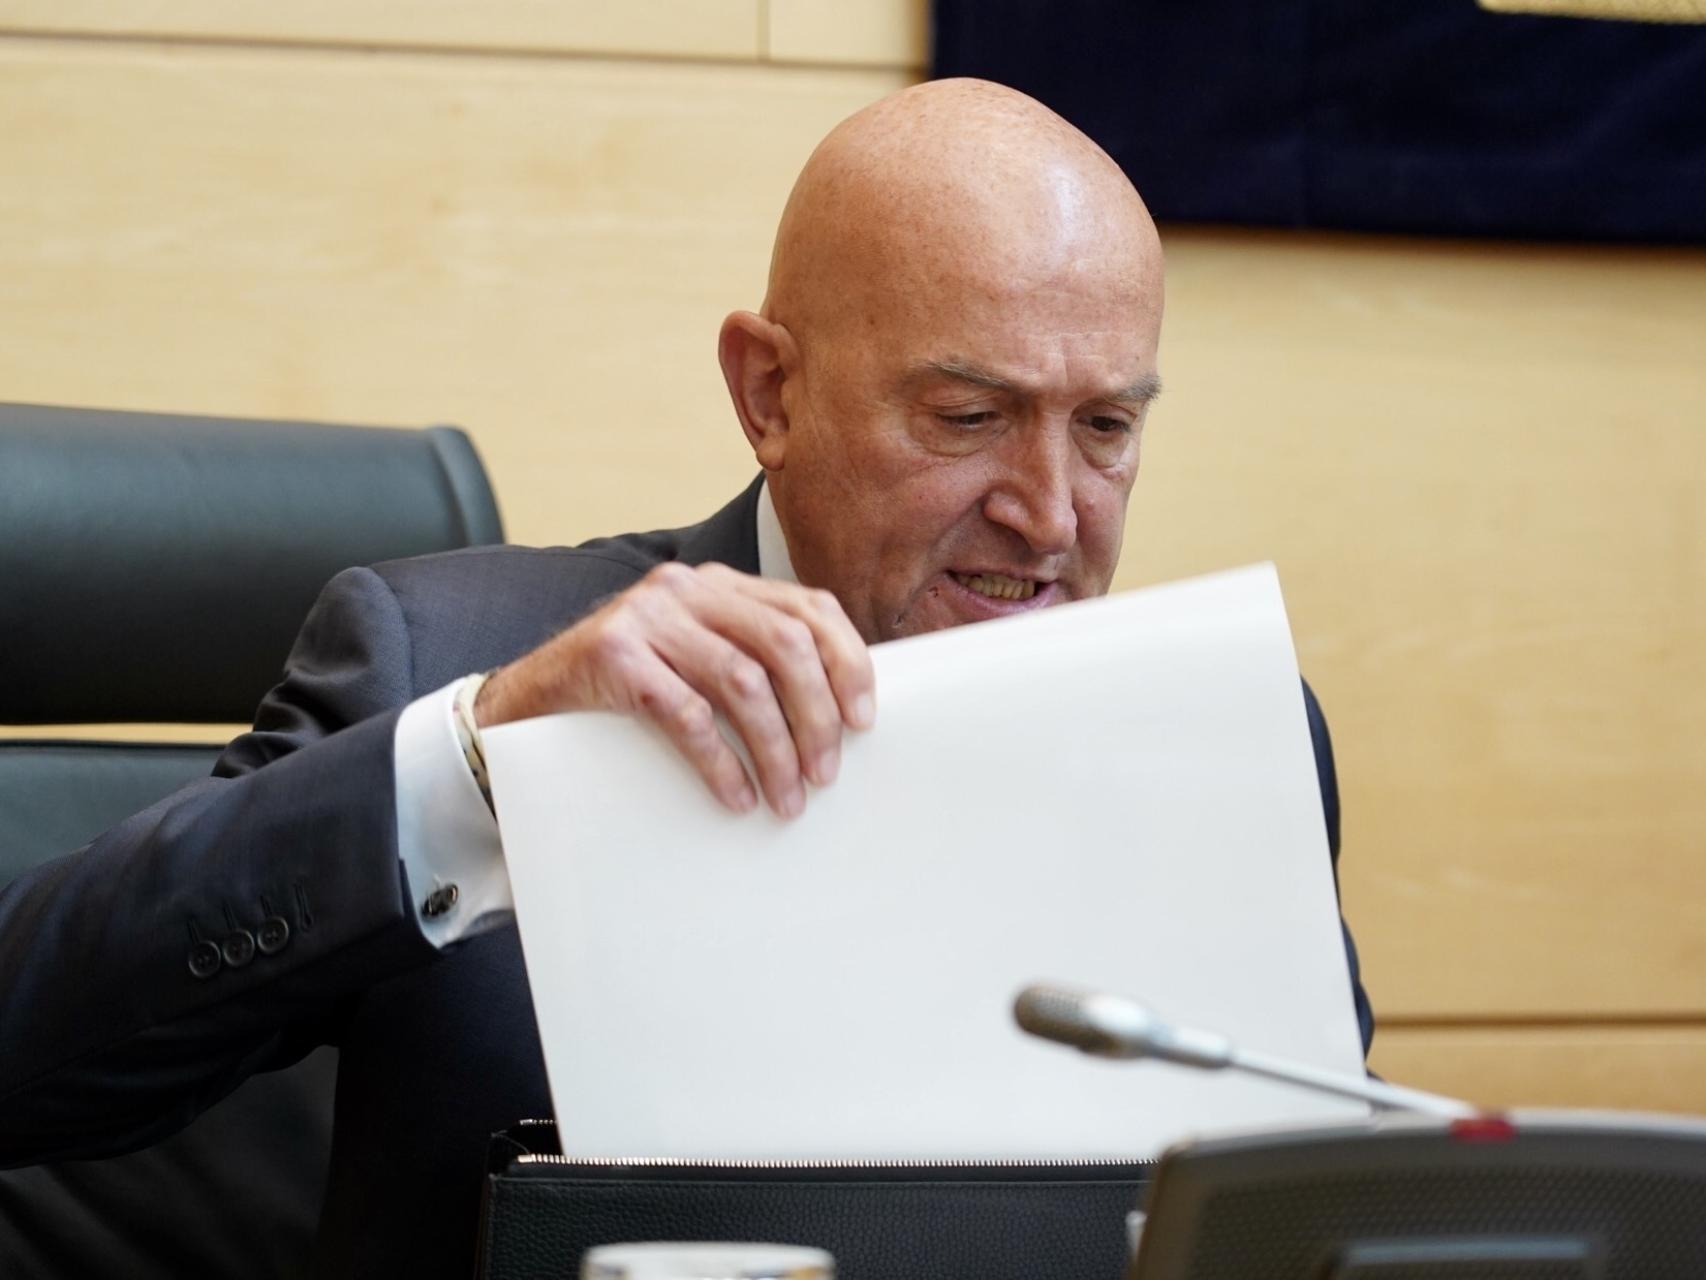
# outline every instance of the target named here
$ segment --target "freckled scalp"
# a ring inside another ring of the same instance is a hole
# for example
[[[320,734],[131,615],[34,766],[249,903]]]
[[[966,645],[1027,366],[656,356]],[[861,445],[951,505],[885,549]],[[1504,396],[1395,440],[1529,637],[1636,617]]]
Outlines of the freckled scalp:
[[[868,328],[950,284],[993,299],[1089,276],[1099,278],[1157,314],[1162,300],[1162,256],[1153,221],[1123,171],[1087,136],[1045,106],[1016,91],[983,80],[931,81],[879,100],[843,122],[813,151],[790,196],[775,240],[764,312],[802,337],[858,324]]]

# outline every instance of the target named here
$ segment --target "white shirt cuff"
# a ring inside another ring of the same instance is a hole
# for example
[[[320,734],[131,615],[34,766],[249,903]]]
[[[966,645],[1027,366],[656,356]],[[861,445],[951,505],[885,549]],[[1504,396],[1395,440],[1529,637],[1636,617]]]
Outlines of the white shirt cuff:
[[[460,679],[411,703],[400,715],[393,739],[398,848],[418,926],[427,940],[440,948],[499,926],[513,918],[513,901],[496,821],[479,790],[463,754],[454,722],[454,701]]]

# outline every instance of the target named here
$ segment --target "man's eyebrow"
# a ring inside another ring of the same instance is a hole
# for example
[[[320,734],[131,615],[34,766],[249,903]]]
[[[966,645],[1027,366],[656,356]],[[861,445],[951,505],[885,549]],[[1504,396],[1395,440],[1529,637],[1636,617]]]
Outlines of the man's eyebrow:
[[[1024,391],[1019,384],[967,362],[955,360],[938,361],[932,360],[919,365],[906,380],[910,384],[931,376],[942,376],[992,390],[1007,392]],[[1153,373],[1144,373],[1132,382],[1102,397],[1110,402],[1146,404],[1161,395],[1162,385],[1160,377]]]
[[[993,390],[1013,392],[1021,389],[1013,382],[969,363],[957,360],[938,361],[932,360],[919,365],[907,379],[910,384],[933,376],[942,376]]]
[[[1162,381],[1158,374],[1146,372],[1131,383],[1109,395],[1107,399],[1116,402],[1124,402],[1147,403],[1159,397],[1162,391]]]

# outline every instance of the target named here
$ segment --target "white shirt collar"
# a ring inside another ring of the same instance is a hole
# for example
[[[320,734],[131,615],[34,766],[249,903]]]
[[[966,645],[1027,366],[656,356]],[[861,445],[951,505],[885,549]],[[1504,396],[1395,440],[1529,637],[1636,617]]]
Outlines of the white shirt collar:
[[[761,486],[757,501],[756,528],[760,577],[788,582],[797,582],[786,540],[766,481]]]

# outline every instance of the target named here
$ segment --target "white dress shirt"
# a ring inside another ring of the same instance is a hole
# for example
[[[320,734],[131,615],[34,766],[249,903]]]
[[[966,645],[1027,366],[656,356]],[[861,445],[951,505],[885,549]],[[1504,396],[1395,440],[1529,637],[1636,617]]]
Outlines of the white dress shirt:
[[[469,770],[455,730],[454,703],[461,679],[412,702],[399,717],[393,740],[398,846],[417,920],[424,937],[440,948],[507,922],[513,916],[513,897],[504,861],[498,826]],[[757,502],[756,525],[760,576],[791,582],[797,581],[781,527],[767,485],[761,486]],[[435,896],[435,914],[428,914],[422,907],[429,895]]]

